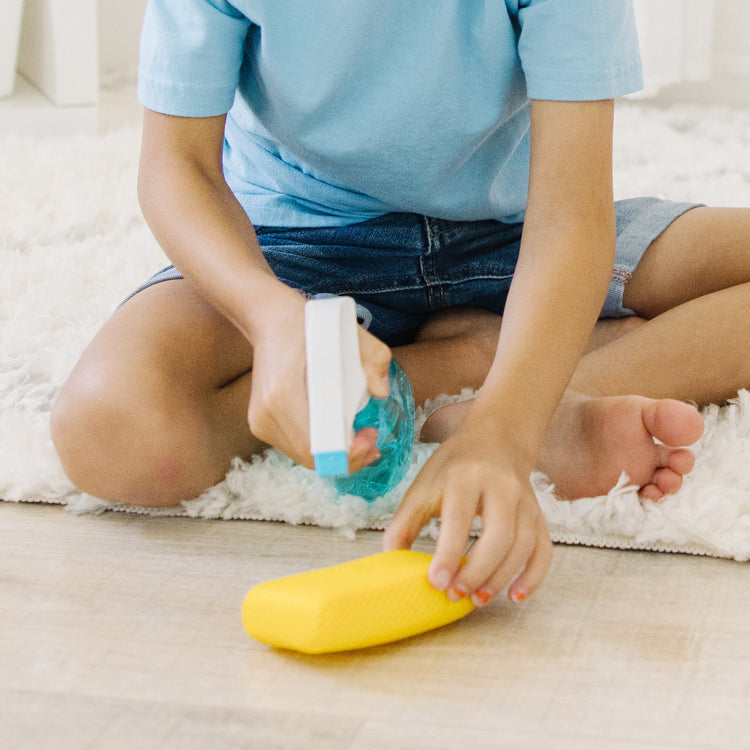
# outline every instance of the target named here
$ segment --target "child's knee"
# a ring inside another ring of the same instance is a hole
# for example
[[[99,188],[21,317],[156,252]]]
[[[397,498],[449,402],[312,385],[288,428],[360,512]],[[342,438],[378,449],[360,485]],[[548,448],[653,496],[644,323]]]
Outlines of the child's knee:
[[[93,464],[93,456],[96,452],[96,444],[100,436],[100,431],[95,425],[96,409],[94,405],[101,402],[92,381],[88,378],[80,370],[76,370],[66,382],[52,407],[50,418],[50,434],[59,458],[68,477],[79,487],[78,478],[84,474],[82,470],[84,463]]]
[[[169,423],[169,416],[158,412],[157,399],[149,399],[136,392],[130,393],[104,372],[78,370],[68,381],[53,406],[50,421],[51,436],[65,473],[73,484],[83,492],[107,500],[151,507],[177,505],[190,490],[183,491],[187,462],[176,451],[173,431],[165,428]]]

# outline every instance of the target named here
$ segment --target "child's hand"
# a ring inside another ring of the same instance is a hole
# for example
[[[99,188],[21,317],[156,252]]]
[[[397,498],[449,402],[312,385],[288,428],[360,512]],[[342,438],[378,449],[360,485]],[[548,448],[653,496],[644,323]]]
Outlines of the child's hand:
[[[436,550],[429,572],[430,581],[436,588],[447,591],[449,598],[458,599],[470,594],[477,606],[485,605],[511,582],[508,595],[512,601],[521,602],[540,585],[551,563],[553,549],[546,525],[529,480],[531,468],[527,460],[514,453],[511,445],[481,420],[467,418],[457,431],[436,449],[410,487],[385,535],[384,550],[409,548],[429,518],[440,516],[441,522]],[[477,513],[482,517],[482,533],[463,568],[460,564]]]
[[[306,385],[306,371],[304,321],[304,297],[290,290],[282,305],[269,306],[269,311],[254,338],[251,394],[248,412],[248,422],[251,432],[259,439],[280,450],[297,462],[309,468],[314,467],[310,449],[309,412]],[[360,351],[367,378],[368,392],[377,397],[385,397],[388,392],[388,371],[391,357],[389,348],[369,333],[360,329]],[[376,447],[377,431],[367,427],[355,435],[350,451],[350,471],[356,471],[375,460],[379,455]]]

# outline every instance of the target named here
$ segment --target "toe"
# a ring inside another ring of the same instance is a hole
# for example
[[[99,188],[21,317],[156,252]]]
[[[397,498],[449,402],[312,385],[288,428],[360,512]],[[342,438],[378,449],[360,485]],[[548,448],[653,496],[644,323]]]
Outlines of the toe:
[[[656,445],[655,461],[654,465],[656,469],[671,469],[674,473],[685,475],[691,472],[694,467],[695,461],[695,457],[693,451],[687,448],[671,448],[664,446]]]
[[[652,482],[663,495],[673,494],[679,490],[682,485],[683,479],[683,475],[676,472],[668,468],[664,468],[656,471]]]
[[[668,446],[684,446],[691,445],[699,440],[703,432],[703,418],[695,408],[686,403],[670,399],[662,399],[648,402],[644,407],[642,412],[644,426],[653,437]]]
[[[657,485],[652,483],[644,486],[640,488],[639,492],[639,496],[644,499],[649,500],[656,501],[661,499],[665,494],[659,489]]]
[[[668,459],[668,468],[681,475],[685,475],[693,470],[695,463],[695,456],[691,450],[685,449],[672,450]]]
[[[640,488],[639,493],[640,497],[648,500],[657,501],[668,495],[676,493],[682,485],[683,477],[681,474],[675,472],[668,468],[656,469],[650,483]]]

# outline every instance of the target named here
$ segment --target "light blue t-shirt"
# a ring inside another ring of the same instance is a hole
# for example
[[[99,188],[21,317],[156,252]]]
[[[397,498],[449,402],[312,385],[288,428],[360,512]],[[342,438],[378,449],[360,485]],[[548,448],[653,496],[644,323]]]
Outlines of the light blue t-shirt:
[[[643,85],[631,0],[231,0],[149,0],[142,33],[138,92],[143,105],[155,111],[180,116],[212,116],[229,112],[225,134],[224,167],[227,180],[254,224],[291,227],[351,224],[393,211],[414,212],[447,219],[517,221],[523,217],[528,183],[530,99],[575,100],[607,99],[635,91]]]

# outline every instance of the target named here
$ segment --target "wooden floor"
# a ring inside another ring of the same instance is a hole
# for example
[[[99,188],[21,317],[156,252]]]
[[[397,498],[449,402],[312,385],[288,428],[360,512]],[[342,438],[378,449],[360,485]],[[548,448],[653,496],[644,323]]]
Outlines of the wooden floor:
[[[486,748],[603,750],[634,749],[750,748],[750,568],[746,564],[685,556],[560,547],[545,586],[521,608],[500,601],[446,628],[385,647],[335,656],[311,657],[276,651],[247,638],[240,624],[240,604],[249,587],[263,580],[343,561],[379,551],[379,534],[366,532],[351,543],[334,531],[264,523],[209,521],[116,514],[76,517],[58,507],[0,503],[0,633],[0,747],[6,750],[254,748],[266,750],[366,750]]]

